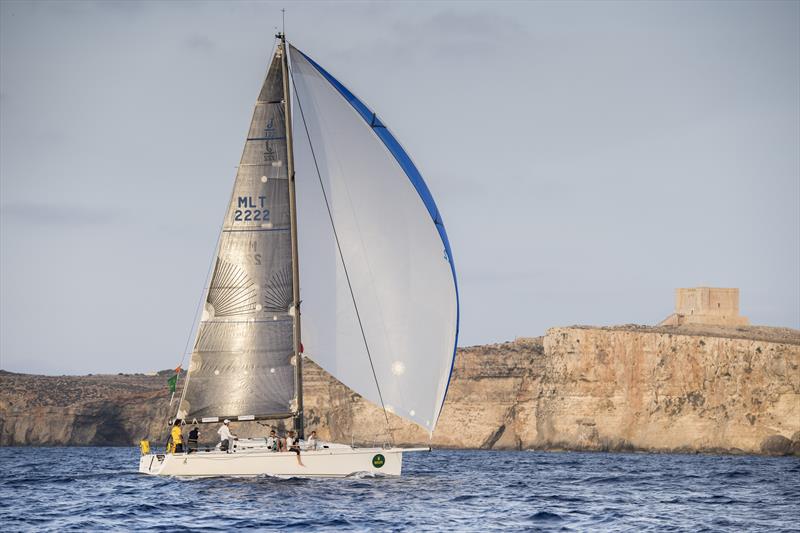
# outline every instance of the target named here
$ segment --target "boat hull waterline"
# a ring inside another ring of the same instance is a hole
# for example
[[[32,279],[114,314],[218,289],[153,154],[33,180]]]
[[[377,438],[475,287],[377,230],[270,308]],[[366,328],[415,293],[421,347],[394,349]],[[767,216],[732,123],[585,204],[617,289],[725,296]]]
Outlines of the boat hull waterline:
[[[401,476],[403,452],[430,451],[430,448],[352,448],[348,447],[307,451],[302,452],[299,460],[295,452],[247,451],[232,453],[217,451],[182,454],[145,454],[140,458],[139,472],[144,474],[183,477],[207,477],[224,476],[247,477],[259,476],[296,477],[321,477],[340,478],[365,473],[383,476]]]

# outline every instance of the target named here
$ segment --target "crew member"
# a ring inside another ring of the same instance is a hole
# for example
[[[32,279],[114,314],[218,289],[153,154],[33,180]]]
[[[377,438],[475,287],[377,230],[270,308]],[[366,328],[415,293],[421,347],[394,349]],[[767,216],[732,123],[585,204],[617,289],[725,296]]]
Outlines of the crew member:
[[[267,447],[272,451],[279,452],[280,441],[274,429],[270,431],[270,435],[266,440]]]
[[[195,425],[189,433],[188,438],[188,453],[197,452],[198,448],[199,428]]]
[[[298,456],[300,453],[300,448],[298,438],[297,440],[295,432],[290,430],[287,435],[286,440],[286,451],[296,452]]]
[[[183,446],[181,424],[181,419],[175,419],[171,432],[172,443],[172,447],[173,453],[183,453],[184,451]]]
[[[309,450],[315,450],[318,448],[319,444],[317,436],[316,431],[311,431],[309,438],[307,440],[306,445],[306,449]]]
[[[300,451],[299,440],[295,437],[295,432],[290,430],[287,435],[286,440],[286,451],[295,452],[297,456],[297,461],[299,465],[304,466],[301,459],[300,455]]]
[[[232,443],[231,441],[237,437],[232,434],[229,427],[230,421],[229,419],[225,419],[222,426],[218,429],[218,433],[220,437],[220,448],[222,451],[226,451],[230,452],[230,448]]]

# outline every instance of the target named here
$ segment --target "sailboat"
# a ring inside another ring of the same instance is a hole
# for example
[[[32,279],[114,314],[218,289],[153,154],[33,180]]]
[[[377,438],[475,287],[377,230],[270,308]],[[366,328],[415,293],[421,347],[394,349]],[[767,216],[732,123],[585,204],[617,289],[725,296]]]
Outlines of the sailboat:
[[[300,453],[271,451],[263,439],[238,439],[224,452],[220,447],[191,453],[142,453],[139,469],[144,474],[178,476],[258,476],[343,477],[361,473],[400,476],[404,453],[430,449],[393,446],[390,436],[383,445],[367,447],[326,442],[312,450],[304,447],[303,360],[309,358],[359,395],[381,407],[388,428],[390,416],[398,416],[421,426],[432,435],[443,406],[453,365],[458,333],[458,291],[453,257],[441,215],[417,167],[380,118],[335,77],[278,33],[275,51],[257,99],[218,243],[215,262],[204,292],[203,308],[195,328],[195,339],[175,418],[181,423],[215,425],[208,434],[226,419],[235,422],[290,419],[300,439]]]

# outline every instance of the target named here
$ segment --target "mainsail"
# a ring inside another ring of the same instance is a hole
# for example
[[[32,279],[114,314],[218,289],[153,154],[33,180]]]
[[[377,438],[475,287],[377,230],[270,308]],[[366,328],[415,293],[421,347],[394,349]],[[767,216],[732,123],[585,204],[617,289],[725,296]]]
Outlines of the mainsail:
[[[219,243],[216,262],[210,282],[178,412],[178,418],[202,420],[226,417],[243,419],[285,416],[296,411],[295,369],[293,359],[293,284],[287,168],[287,147],[284,116],[282,61],[279,51],[273,59],[256,104]]]
[[[455,271],[447,235],[436,205],[416,166],[377,115],[336,79],[302,52],[289,46],[294,106],[293,110],[297,193],[303,340],[306,355],[356,392],[391,412],[415,422],[432,432],[439,417],[453,364],[458,328],[458,303]]]

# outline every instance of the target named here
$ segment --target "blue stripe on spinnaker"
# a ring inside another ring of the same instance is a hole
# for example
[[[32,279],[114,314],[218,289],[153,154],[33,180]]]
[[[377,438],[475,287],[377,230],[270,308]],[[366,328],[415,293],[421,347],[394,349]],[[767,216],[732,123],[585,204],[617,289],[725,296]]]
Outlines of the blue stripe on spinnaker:
[[[374,113],[348,89],[316,62],[301,51],[292,47],[299,53],[342,95],[361,116],[381,140],[406,174],[425,205],[436,227],[442,241],[452,273],[456,295],[457,311],[456,329],[454,346],[447,386],[445,390],[445,397],[449,386],[455,360],[460,320],[460,309],[458,287],[454,263],[448,237],[441,216],[431,193],[418,170],[411,159],[399,143]],[[440,413],[444,403],[443,397]]]

